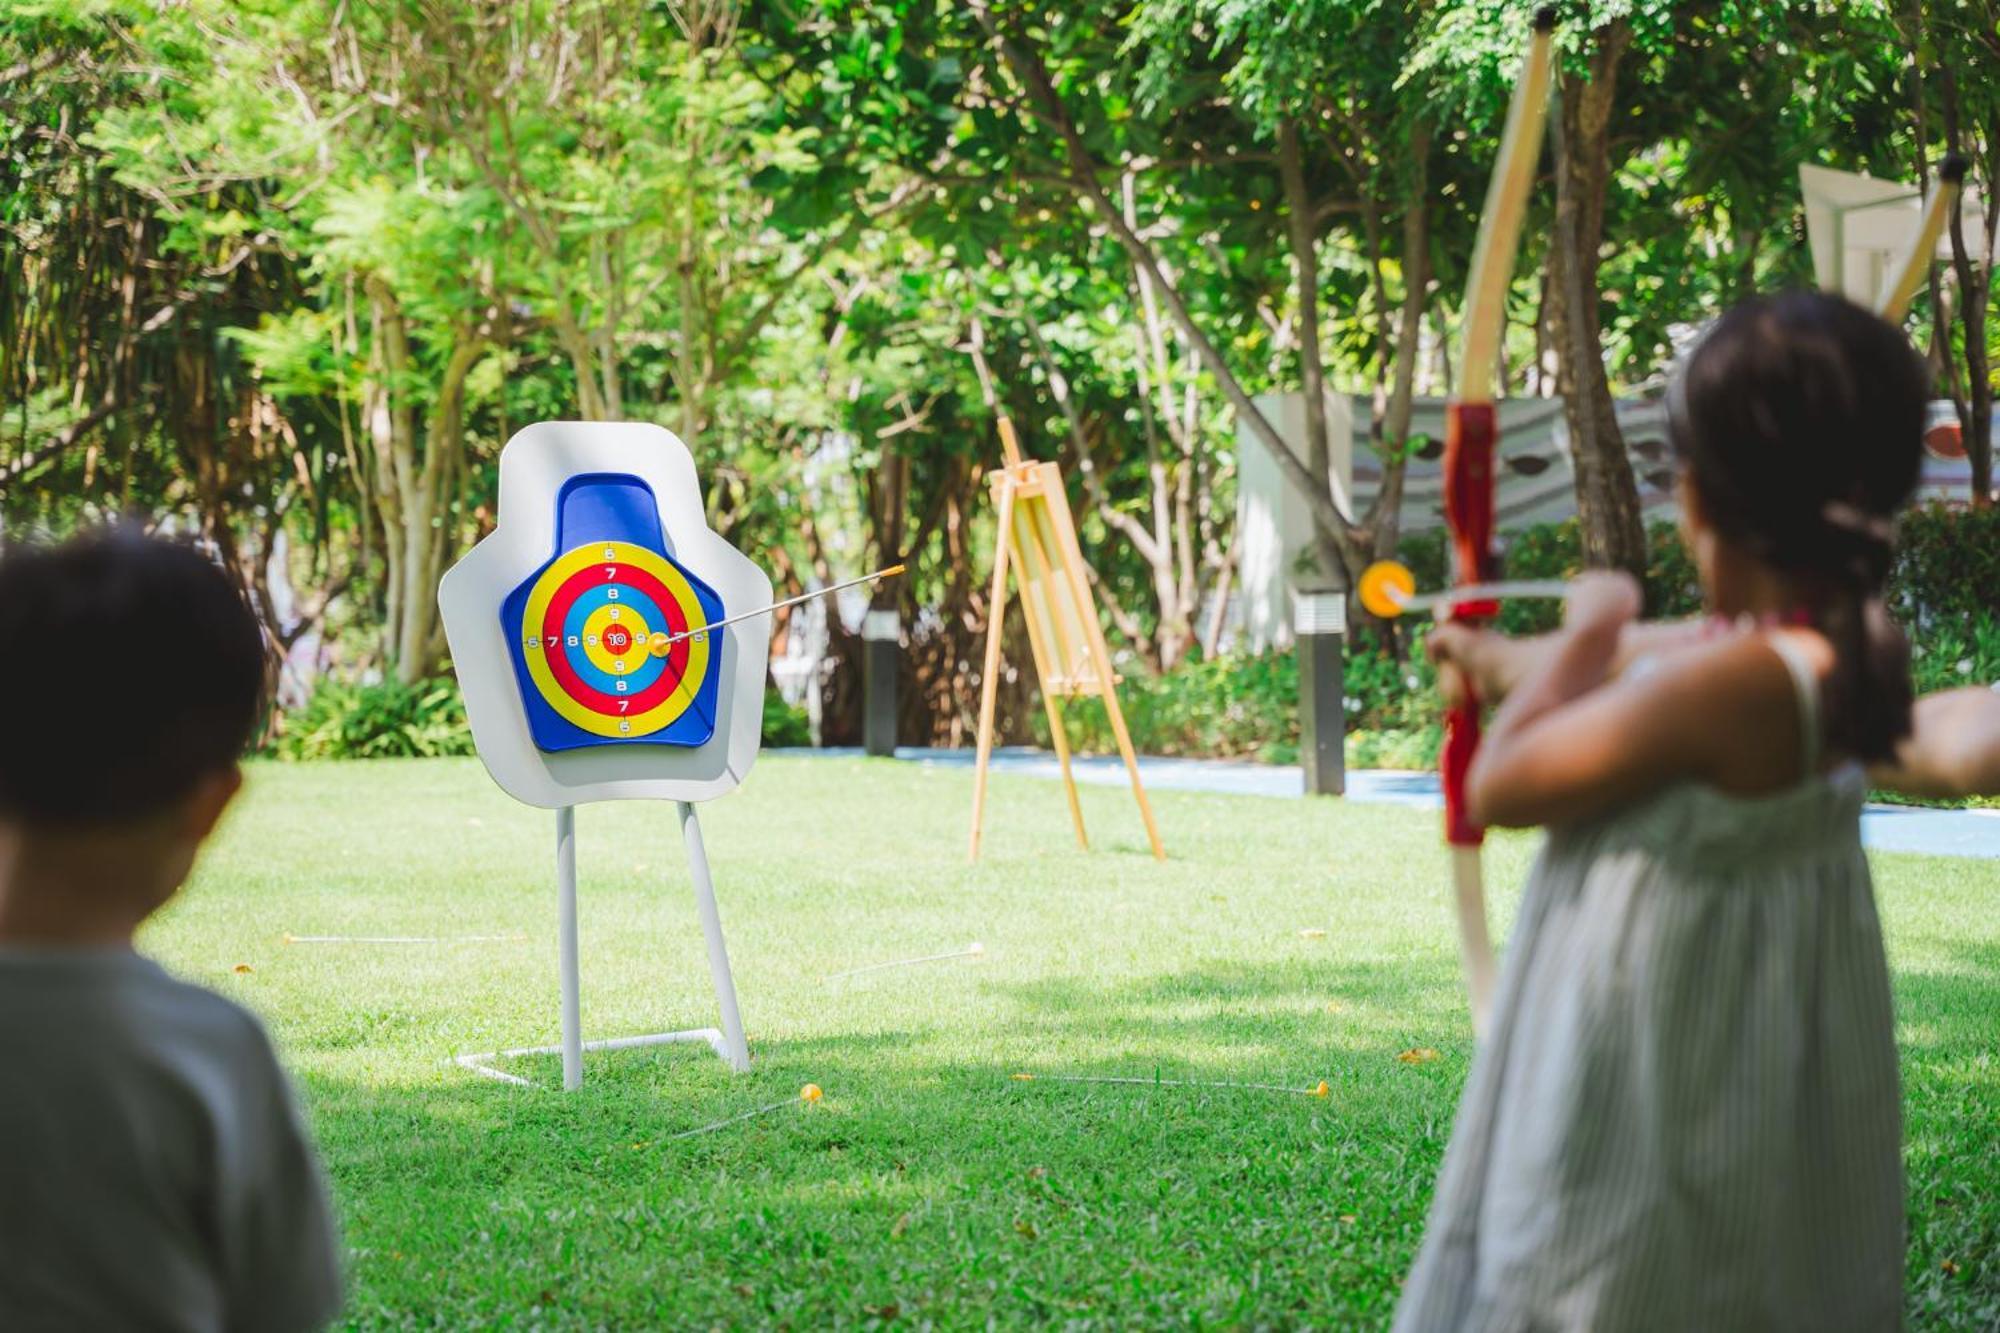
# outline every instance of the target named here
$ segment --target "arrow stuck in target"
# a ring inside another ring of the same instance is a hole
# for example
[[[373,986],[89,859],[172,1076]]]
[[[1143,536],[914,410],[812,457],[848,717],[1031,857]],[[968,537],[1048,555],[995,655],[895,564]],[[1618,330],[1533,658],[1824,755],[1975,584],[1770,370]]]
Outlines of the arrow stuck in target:
[[[899,563],[878,571],[821,588],[762,607],[727,617],[708,625],[674,634],[655,632],[648,640],[648,649],[655,656],[664,657],[675,644],[711,633],[733,624],[764,615],[847,589],[903,574],[907,566]]]

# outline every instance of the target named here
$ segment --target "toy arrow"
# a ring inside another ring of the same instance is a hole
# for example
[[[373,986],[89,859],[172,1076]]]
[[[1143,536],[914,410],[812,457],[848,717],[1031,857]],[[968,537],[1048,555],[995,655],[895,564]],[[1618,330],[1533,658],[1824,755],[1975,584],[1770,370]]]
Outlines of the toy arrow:
[[[665,656],[670,648],[681,641],[712,633],[728,626],[850,588],[903,574],[907,567],[900,563],[884,569],[725,618],[711,624],[673,634],[655,633],[648,640],[649,651],[656,656]]]

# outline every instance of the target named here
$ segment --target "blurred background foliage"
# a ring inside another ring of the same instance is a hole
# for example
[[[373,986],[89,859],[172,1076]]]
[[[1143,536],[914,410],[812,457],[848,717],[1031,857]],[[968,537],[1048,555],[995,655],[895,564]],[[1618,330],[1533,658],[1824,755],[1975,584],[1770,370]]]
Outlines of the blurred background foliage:
[[[1399,487],[1414,398],[1448,393],[1465,259],[1529,10],[1513,0],[816,0],[16,0],[0,13],[0,531],[51,536],[122,514],[203,538],[242,579],[289,661],[273,746],[286,755],[454,753],[466,746],[433,597],[438,574],[493,525],[498,448],[519,425],[545,418],[653,420],[691,443],[714,524],[793,593],[898,560],[912,569],[877,595],[905,624],[904,742],[969,742],[984,621],[996,406],[1014,416],[1030,453],[1064,464],[1143,749],[1284,757],[1296,742],[1290,661],[1233,654],[1224,609],[1235,569],[1236,438],[1270,432],[1255,396],[1328,387],[1368,402],[1385,498],[1357,516],[1331,505],[1323,422],[1286,467],[1315,509],[1315,560],[1335,576],[1399,552],[1430,586],[1444,573],[1439,545],[1403,534]],[[1507,393],[1564,395],[1573,448],[1630,472],[1595,408],[1656,385],[1682,332],[1750,292],[1810,280],[1796,173],[1808,161],[1912,180],[1956,146],[1990,185],[2000,156],[2000,81],[1960,73],[2000,67],[1990,4],[1593,1],[1566,6],[1547,186],[1537,190],[1503,352]],[[1957,505],[1913,517],[1896,587],[1924,684],[1994,676],[1999,547],[1987,500],[1994,345],[1983,273],[1945,264],[1911,325],[1966,424],[1975,486]],[[1692,575],[1671,534],[1583,499],[1577,521],[1513,535],[1509,571],[1552,575],[1607,562],[1645,572],[1653,612],[1694,610]],[[1347,672],[1357,750],[1370,761],[1427,763],[1433,725],[1426,670],[1407,635],[1361,622]],[[766,735],[785,744],[858,738],[858,606],[831,615],[805,709],[774,702]],[[1041,717],[1019,672],[1001,695],[1004,734],[1029,739]],[[968,352],[976,334],[993,369],[996,403],[985,401]],[[1588,297],[1569,310],[1550,279],[1568,263]],[[1549,609],[1509,607],[1509,628],[1541,628]],[[1601,236],[1556,200],[1595,204]]]

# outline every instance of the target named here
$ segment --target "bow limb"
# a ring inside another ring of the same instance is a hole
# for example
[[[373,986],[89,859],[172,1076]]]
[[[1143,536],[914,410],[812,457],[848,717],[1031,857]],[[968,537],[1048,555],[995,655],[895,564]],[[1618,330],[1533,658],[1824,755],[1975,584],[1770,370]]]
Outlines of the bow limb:
[[[1890,323],[1900,324],[1906,315],[1910,304],[1928,272],[1937,246],[1953,206],[1960,193],[1967,167],[1966,159],[1951,153],[1942,164],[1938,185],[1925,203],[1917,232],[1909,247],[1896,263],[1891,281],[1878,302],[1876,313]]]
[[[1494,463],[1498,434],[1494,405],[1494,378],[1523,217],[1540,150],[1552,73],[1554,10],[1538,11],[1526,61],[1514,90],[1475,245],[1463,313],[1459,387],[1447,409],[1444,472],[1445,514],[1453,545],[1455,582],[1462,585],[1490,582],[1498,572],[1494,548]],[[1476,1040],[1484,1036],[1488,1016],[1495,968],[1485,909],[1481,853],[1484,831],[1466,809],[1465,781],[1480,738],[1480,706],[1467,685],[1459,705],[1447,713],[1441,767],[1463,963]],[[1498,608],[1490,600],[1454,606],[1451,618],[1476,624],[1489,620]]]

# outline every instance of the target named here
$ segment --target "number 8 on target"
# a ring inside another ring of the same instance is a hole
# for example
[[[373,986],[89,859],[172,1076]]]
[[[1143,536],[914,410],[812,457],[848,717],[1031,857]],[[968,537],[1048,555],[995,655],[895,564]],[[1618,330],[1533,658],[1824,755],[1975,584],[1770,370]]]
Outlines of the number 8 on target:
[[[720,643],[702,630],[727,615],[719,594],[668,555],[656,498],[648,484],[634,476],[596,472],[570,478],[558,496],[555,550],[547,562],[504,599],[501,617],[534,744],[545,752],[638,744],[698,747],[714,736],[721,663]]]

